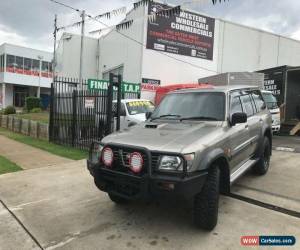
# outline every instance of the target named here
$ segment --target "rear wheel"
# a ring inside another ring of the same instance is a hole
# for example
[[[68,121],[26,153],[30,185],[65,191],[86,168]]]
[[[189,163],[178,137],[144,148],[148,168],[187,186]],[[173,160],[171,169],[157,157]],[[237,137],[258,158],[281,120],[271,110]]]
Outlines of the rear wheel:
[[[201,192],[194,197],[194,222],[197,227],[207,230],[212,230],[216,226],[218,218],[219,191],[220,181],[220,170],[217,165],[213,165],[209,171],[206,182],[203,187]]]
[[[126,204],[130,201],[129,200],[119,196],[109,193],[108,194],[108,195],[111,200],[112,201],[117,204]]]
[[[268,137],[264,137],[263,147],[263,151],[262,152],[259,160],[253,168],[254,173],[259,174],[257,175],[262,175],[266,174],[269,168],[270,164],[271,150],[270,141]]]

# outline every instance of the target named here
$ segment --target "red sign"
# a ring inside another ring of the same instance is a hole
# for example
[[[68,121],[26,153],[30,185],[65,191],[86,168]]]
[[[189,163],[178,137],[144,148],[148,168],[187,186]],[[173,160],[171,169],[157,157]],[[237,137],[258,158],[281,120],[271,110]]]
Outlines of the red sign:
[[[20,74],[26,75],[39,77],[39,71],[33,70],[26,70],[20,69],[13,67],[6,67],[6,72]],[[52,72],[43,72],[42,70],[41,75],[42,77],[47,78],[52,78]]]
[[[159,87],[159,85],[152,84],[148,84],[142,83],[141,86],[141,90],[144,91],[156,91]]]

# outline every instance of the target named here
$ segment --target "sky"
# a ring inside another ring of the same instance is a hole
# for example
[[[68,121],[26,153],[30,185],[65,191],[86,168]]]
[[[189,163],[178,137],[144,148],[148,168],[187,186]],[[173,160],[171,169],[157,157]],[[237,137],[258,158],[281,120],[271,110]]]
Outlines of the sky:
[[[54,3],[49,0],[0,0],[0,44],[5,43],[9,43],[49,51],[53,51],[53,31],[54,15],[58,14],[58,26],[62,26],[80,21],[80,17],[79,13]],[[211,16],[239,23],[268,31],[285,36],[300,40],[300,0],[229,0],[213,5],[210,0],[170,0],[162,1],[172,4],[184,4],[184,8],[198,11]],[[81,10],[85,9],[89,15],[96,15],[122,7],[126,5],[128,11],[133,7],[133,3],[138,0],[112,0],[108,1],[100,0],[57,0]],[[125,16],[123,15],[110,19],[100,19],[108,25],[113,25],[119,22]],[[104,27],[100,24],[92,21],[88,21],[87,32],[95,30]],[[80,33],[80,27],[68,29],[67,32]]]

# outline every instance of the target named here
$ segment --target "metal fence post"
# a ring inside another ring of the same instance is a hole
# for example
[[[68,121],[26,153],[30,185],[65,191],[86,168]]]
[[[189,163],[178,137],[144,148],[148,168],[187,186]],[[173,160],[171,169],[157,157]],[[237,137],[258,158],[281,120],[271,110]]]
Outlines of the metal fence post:
[[[73,109],[72,126],[72,145],[73,147],[77,144],[75,144],[76,134],[76,129],[77,113],[77,90],[73,90],[72,97],[73,105]]]
[[[118,91],[117,94],[117,121],[116,130],[119,131],[120,129],[120,119],[121,107],[122,91],[122,77],[119,73],[118,78],[118,82],[116,83]]]
[[[53,81],[51,84],[50,102],[50,107],[49,124],[49,132],[48,130],[49,141],[52,141],[53,139],[54,123],[53,119],[54,119],[53,115],[54,109],[54,83]],[[54,82],[56,80],[56,78],[54,78]]]
[[[112,73],[110,73],[109,78],[109,83],[107,97],[107,103],[106,122],[105,135],[107,135],[111,133],[112,132],[111,125],[112,117],[113,119],[112,112],[112,108],[113,94],[113,90],[114,74]]]

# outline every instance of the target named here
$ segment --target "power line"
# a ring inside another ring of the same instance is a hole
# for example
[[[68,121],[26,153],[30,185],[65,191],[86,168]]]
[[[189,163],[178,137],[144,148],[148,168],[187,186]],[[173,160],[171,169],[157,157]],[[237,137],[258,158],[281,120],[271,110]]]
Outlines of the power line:
[[[54,3],[58,4],[67,8],[69,8],[77,12],[80,12],[80,10],[73,7],[64,3],[59,2],[55,0],[48,0]]]
[[[217,73],[217,71],[205,68],[192,63],[186,61],[175,57],[160,51],[154,50],[156,52],[160,54],[182,63],[184,63],[194,67],[215,73]],[[124,37],[132,41],[137,43],[142,46],[146,48],[146,45],[143,43],[121,32],[117,30],[114,30],[118,33]],[[80,12],[80,10],[73,7],[57,1],[55,0],[50,0],[50,1],[65,7],[69,8],[78,12]],[[95,21],[103,25],[107,28],[111,28],[110,26],[104,23],[98,19],[88,14],[85,14],[86,16]]]

